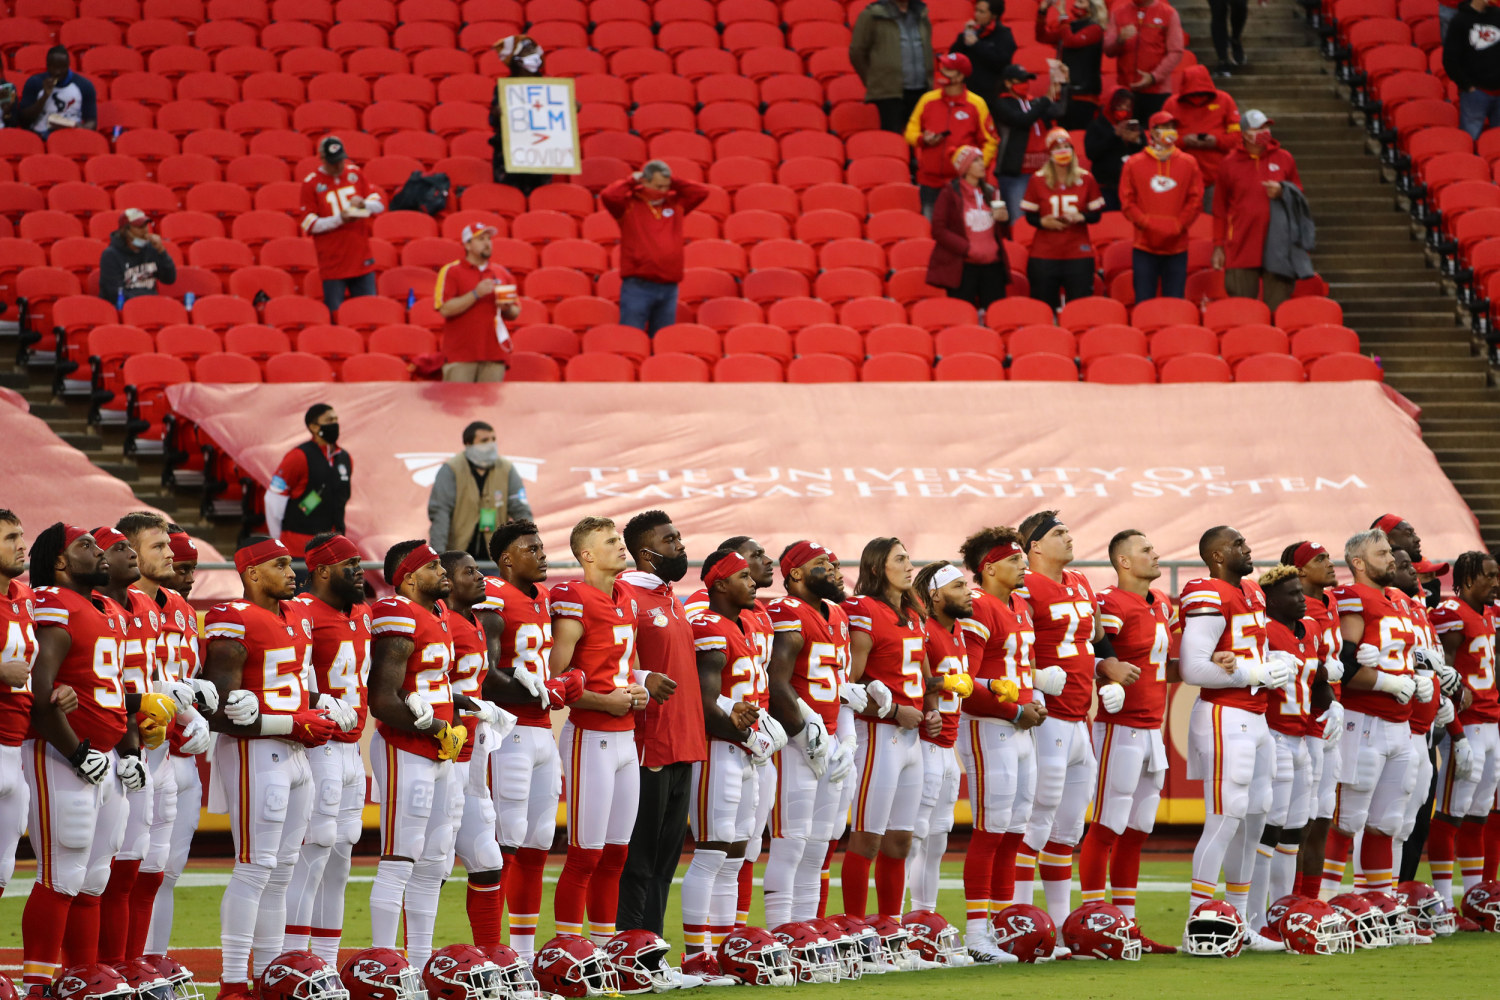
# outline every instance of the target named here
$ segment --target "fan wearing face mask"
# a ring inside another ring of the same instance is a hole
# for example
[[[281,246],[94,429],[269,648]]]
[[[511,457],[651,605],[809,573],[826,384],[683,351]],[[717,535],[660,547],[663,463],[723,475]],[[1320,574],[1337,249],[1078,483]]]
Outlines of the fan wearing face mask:
[[[1292,295],[1296,278],[1291,275],[1278,275],[1265,268],[1265,247],[1272,220],[1271,202],[1281,200],[1284,185],[1301,186],[1295,158],[1274,139],[1270,127],[1275,123],[1259,110],[1251,109],[1243,114],[1242,147],[1234,150],[1223,160],[1213,198],[1214,246],[1212,266],[1224,270],[1225,286],[1230,296],[1261,297],[1272,311]]]
[[[544,76],[544,49],[528,35],[508,35],[494,42],[492,48],[507,69],[507,76],[511,78]],[[510,173],[507,169],[501,129],[498,87],[493,89],[489,121],[494,134],[490,141],[493,151],[492,169],[495,182],[507,184],[528,194],[536,188],[551,182],[551,175],[531,173]]]
[[[462,434],[463,450],[451,457],[438,468],[428,503],[430,545],[445,551],[465,551],[479,559],[488,559],[490,536],[501,526],[512,521],[533,519],[522,478],[512,463],[499,454],[495,430],[490,424],[475,420],[465,427]]]
[[[99,297],[119,307],[125,299],[159,294],[159,285],[175,283],[176,273],[175,264],[161,237],[151,231],[152,219],[147,213],[137,208],[127,208],[121,214],[117,231],[113,234],[100,259]]]
[[[286,454],[278,465],[265,494],[266,521],[269,537],[280,539],[295,557],[303,556],[308,542],[316,535],[331,531],[345,533],[345,508],[350,496],[352,459],[348,452],[337,446],[340,429],[338,415],[330,403],[316,403],[307,410],[304,419],[310,438]]]
[[[1156,297],[1182,298],[1185,289],[1190,226],[1202,212],[1203,178],[1196,160],[1177,147],[1178,123],[1169,113],[1158,111],[1148,119],[1147,148],[1126,160],[1118,190],[1123,214],[1136,229],[1132,258],[1134,292],[1137,303]]]

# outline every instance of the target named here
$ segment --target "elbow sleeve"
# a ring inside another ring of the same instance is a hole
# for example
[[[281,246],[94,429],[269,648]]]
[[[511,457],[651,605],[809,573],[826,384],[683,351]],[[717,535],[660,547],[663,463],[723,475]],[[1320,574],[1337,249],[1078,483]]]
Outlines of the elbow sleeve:
[[[1236,686],[1233,675],[1226,674],[1224,670],[1212,662],[1212,656],[1227,624],[1223,618],[1215,615],[1190,616],[1184,620],[1179,660],[1179,667],[1183,682],[1209,688],[1219,688]]]

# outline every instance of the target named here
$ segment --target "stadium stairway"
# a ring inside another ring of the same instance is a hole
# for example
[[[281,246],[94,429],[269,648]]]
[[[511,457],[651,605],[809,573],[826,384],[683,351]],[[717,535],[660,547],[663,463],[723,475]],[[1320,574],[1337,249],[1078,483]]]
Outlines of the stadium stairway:
[[[1423,436],[1478,520],[1488,544],[1500,543],[1500,390],[1494,385],[1481,348],[1456,318],[1452,297],[1445,295],[1404,210],[1395,203],[1394,186],[1382,181],[1378,159],[1366,146],[1363,124],[1354,120],[1346,96],[1336,91],[1332,63],[1320,54],[1316,33],[1306,24],[1295,0],[1273,0],[1264,8],[1252,3],[1244,40],[1251,65],[1217,84],[1233,95],[1241,111],[1257,107],[1274,120],[1273,133],[1294,155],[1318,224],[1317,271],[1330,283],[1330,295],[1343,306],[1345,324],[1358,332],[1364,350],[1382,360],[1386,383],[1420,406]],[[1215,65],[1206,0],[1178,0],[1177,5],[1196,56],[1206,65]],[[1358,447],[1378,447],[1378,442],[1353,442]]]

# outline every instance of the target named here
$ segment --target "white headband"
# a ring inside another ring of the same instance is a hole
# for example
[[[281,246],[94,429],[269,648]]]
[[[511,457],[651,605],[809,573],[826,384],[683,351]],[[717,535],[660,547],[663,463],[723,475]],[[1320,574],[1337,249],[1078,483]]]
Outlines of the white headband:
[[[934,593],[955,580],[963,579],[963,572],[956,566],[950,564],[938,570],[929,584],[929,594]]]

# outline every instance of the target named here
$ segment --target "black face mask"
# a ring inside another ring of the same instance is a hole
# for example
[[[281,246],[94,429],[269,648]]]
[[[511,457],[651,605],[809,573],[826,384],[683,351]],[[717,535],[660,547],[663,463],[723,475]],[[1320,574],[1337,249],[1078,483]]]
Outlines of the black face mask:
[[[657,556],[655,563],[655,574],[666,583],[674,583],[684,578],[688,569],[688,559],[685,553],[678,556]]]
[[[1425,604],[1429,610],[1435,610],[1442,600],[1441,580],[1434,579],[1420,585],[1425,593]]]
[[[318,430],[318,437],[322,440],[331,445],[336,443],[339,437],[340,427],[338,422],[321,425]]]

